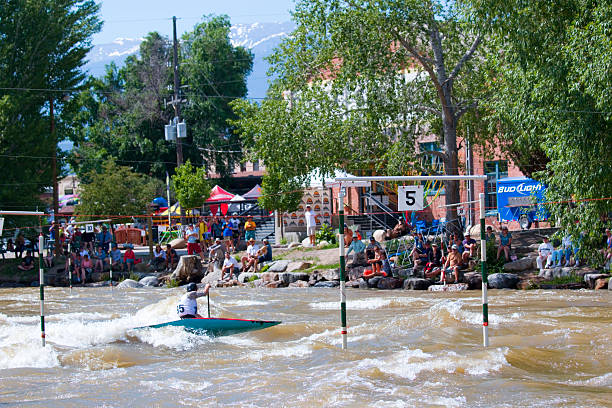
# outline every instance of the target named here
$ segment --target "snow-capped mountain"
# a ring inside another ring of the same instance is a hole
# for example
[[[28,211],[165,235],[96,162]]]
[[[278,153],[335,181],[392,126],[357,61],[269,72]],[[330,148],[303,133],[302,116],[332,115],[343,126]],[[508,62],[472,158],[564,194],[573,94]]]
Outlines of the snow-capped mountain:
[[[243,46],[251,49],[254,55],[254,61],[253,70],[248,79],[249,96],[257,98],[264,97],[268,86],[267,72],[269,65],[264,59],[287,36],[296,28],[293,22],[283,23],[264,23],[240,24],[232,26],[230,32],[231,41],[234,46]],[[85,68],[94,76],[100,76],[104,74],[106,65],[114,61],[118,66],[122,65],[127,57],[138,52],[142,38],[118,38],[111,43],[95,45],[88,55],[89,61]]]

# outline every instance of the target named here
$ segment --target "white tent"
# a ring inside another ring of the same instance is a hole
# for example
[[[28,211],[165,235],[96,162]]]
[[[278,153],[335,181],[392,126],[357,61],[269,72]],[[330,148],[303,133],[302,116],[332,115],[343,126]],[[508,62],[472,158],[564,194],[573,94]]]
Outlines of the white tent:
[[[234,202],[238,202],[247,201],[243,197],[237,194],[234,197],[229,200],[229,201],[233,203]]]

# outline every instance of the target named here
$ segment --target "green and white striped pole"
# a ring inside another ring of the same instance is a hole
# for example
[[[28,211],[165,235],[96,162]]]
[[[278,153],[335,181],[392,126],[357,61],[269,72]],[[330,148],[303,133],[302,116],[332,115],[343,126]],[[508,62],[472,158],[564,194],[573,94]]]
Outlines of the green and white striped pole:
[[[43,257],[44,239],[42,231],[39,236],[38,248],[39,250],[39,276],[40,298],[40,308],[41,328],[41,332],[42,346],[45,347],[45,333],[44,310],[44,278]]]
[[[482,297],[483,319],[483,343],[484,347],[488,347],[489,343],[488,332],[488,304],[487,291],[488,281],[486,260],[487,262],[487,245],[485,231],[485,197],[484,193],[479,193],[480,215],[480,227],[481,249],[481,260],[482,282]]]
[[[345,261],[345,252],[343,236],[344,234],[344,197],[345,193],[341,185],[338,196],[339,216],[339,231],[338,238],[340,262],[340,286],[341,302],[340,304],[341,320],[342,349],[347,350],[347,335],[346,312],[346,284]]]

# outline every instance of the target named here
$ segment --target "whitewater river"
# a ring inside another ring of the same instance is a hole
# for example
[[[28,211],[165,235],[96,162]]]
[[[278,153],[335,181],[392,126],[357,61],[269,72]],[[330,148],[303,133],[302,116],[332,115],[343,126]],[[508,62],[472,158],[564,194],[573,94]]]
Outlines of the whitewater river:
[[[111,291],[107,288],[75,288],[71,296],[66,288],[47,288],[47,347],[42,349],[40,339],[38,288],[0,289],[0,406],[55,407],[115,407],[236,406],[265,407],[425,407],[429,406],[466,407],[612,407],[612,293],[608,291],[489,291],[491,347],[482,349],[480,292],[441,294],[406,291],[348,291],[348,351],[340,350],[338,289],[253,289],[239,288],[212,290],[211,302],[212,316],[275,320],[283,320],[283,324],[266,330],[219,338],[192,335],[177,328],[133,331],[133,327],[172,320],[181,289],[139,289]],[[206,310],[206,298],[199,300],[200,313]]]

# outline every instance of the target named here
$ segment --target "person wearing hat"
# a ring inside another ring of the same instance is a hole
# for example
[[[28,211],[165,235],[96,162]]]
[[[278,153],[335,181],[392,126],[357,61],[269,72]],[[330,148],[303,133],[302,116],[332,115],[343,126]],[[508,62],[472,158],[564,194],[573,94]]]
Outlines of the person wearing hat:
[[[245,272],[252,266],[254,267],[254,271],[257,272],[259,246],[255,243],[255,239],[251,238],[248,243],[250,244],[247,246],[246,255],[241,258],[242,267],[242,271]]]
[[[239,272],[239,264],[237,260],[232,256],[229,251],[226,251],[224,260],[223,265],[221,271],[221,280],[224,280],[224,275],[227,271],[229,280],[232,280],[234,276],[237,276]]]
[[[256,224],[253,220],[253,216],[249,215],[248,217],[247,215],[247,221],[246,221],[244,226],[245,232],[245,240],[248,242],[251,238],[255,239]]]
[[[306,224],[307,234],[310,240],[310,245],[315,246],[316,221],[316,217],[312,211],[310,205],[306,205],[306,210],[304,214]]]
[[[538,248],[538,256],[536,259],[537,266],[540,270],[544,268],[544,263],[546,260],[546,268],[550,267],[548,261],[552,259],[552,254],[554,249],[552,245],[549,241],[548,236],[543,236],[543,243],[540,244]]]
[[[452,274],[454,275],[455,283],[458,283],[460,280],[459,276],[462,263],[462,258],[461,254],[459,254],[457,245],[453,244],[450,252],[447,257],[446,261],[441,269],[436,268],[432,270],[429,274],[426,274],[427,279],[438,275],[441,271],[444,272],[443,279],[446,280],[446,276]]]
[[[258,250],[258,265],[263,263],[266,262],[272,261],[272,248],[267,239],[265,239],[264,238],[262,247]]]
[[[464,264],[467,264],[470,258],[475,258],[477,252],[478,246],[477,241],[474,240],[469,232],[465,233],[465,238],[462,243],[464,250],[462,254]]]
[[[415,267],[422,265],[426,265],[432,261],[433,257],[433,250],[431,244],[429,240],[425,240],[424,245],[422,252],[423,253],[418,253],[418,251],[415,257],[414,262]]]
[[[425,246],[424,244],[425,240],[422,233],[415,230],[413,233],[414,246],[409,256],[413,259],[414,264],[417,265],[420,263],[427,263],[427,255],[425,251]]]
[[[179,257],[175,249],[173,249],[170,243],[166,244],[165,255],[165,269],[169,271],[171,269],[175,269],[178,264]]]
[[[350,244],[346,253],[347,258],[352,251],[354,251],[353,260],[353,265],[357,265],[362,263],[366,260],[365,256],[365,252],[366,246],[362,241],[358,239],[358,237],[355,233],[352,237],[352,241]]]
[[[203,318],[202,316],[197,313],[197,299],[204,296],[208,295],[210,288],[210,284],[206,284],[203,292],[198,292],[197,284],[192,282],[188,284],[186,288],[186,292],[181,298],[177,306],[177,313],[180,319]]]

